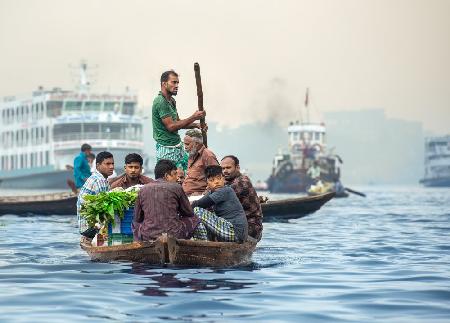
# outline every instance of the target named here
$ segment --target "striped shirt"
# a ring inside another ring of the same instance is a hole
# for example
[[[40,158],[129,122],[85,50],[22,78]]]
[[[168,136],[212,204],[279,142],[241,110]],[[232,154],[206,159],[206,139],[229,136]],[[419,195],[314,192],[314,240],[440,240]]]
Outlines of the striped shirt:
[[[89,177],[81,188],[78,196],[77,205],[77,213],[79,229],[80,233],[88,229],[85,219],[80,217],[80,211],[81,207],[84,202],[83,196],[88,194],[91,195],[96,195],[99,193],[108,191],[110,188],[109,182],[107,180],[98,170],[95,170],[90,177]]]

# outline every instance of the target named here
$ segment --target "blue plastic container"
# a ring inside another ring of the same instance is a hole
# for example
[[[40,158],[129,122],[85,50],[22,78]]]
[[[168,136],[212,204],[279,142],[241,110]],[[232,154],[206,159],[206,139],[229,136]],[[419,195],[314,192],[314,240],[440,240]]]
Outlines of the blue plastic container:
[[[114,232],[114,233],[118,233],[131,235],[132,231],[131,226],[134,215],[134,207],[132,207],[124,211],[124,217],[121,221],[120,218],[117,222],[118,217],[116,217],[116,225],[118,225],[119,220],[120,222],[120,232]],[[112,235],[113,234],[113,229],[111,223],[109,223],[108,226],[108,235]]]

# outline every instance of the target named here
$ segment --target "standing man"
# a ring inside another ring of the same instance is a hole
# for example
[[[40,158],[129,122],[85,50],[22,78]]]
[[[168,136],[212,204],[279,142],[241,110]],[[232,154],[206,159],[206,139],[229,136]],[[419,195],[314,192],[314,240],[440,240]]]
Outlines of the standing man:
[[[153,137],[156,142],[156,157],[157,161],[164,159],[172,160],[178,168],[186,169],[186,165],[183,165],[183,158],[185,154],[178,131],[178,130],[183,129],[200,128],[199,123],[193,122],[205,117],[206,113],[203,111],[196,111],[189,117],[185,119],[180,119],[177,111],[175,99],[173,97],[177,95],[179,83],[178,74],[172,70],[163,73],[160,80],[161,86],[161,90],[153,102],[152,111]]]
[[[194,239],[207,240],[207,232],[199,217],[195,216],[191,206],[186,195],[181,187],[177,182],[177,168],[173,162],[169,160],[161,160],[157,162],[154,171],[156,181],[142,187],[138,195],[135,205],[135,212],[132,225],[134,240],[141,241],[153,240],[162,234],[166,233],[180,239],[190,239],[192,236]]]
[[[91,175],[91,169],[89,165],[88,158],[91,154],[92,148],[89,144],[86,143],[81,146],[81,151],[79,155],[74,159],[74,170],[73,168],[76,190],[82,187],[86,181]]]
[[[235,192],[239,200],[242,205],[246,215],[248,224],[248,234],[259,241],[262,237],[263,223],[262,225],[263,216],[258,196],[250,180],[247,176],[240,173],[240,169],[239,160],[236,156],[228,155],[221,160],[221,166],[227,185],[231,186]]]
[[[96,195],[102,192],[106,192],[111,188],[107,179],[114,171],[114,162],[113,155],[109,152],[103,151],[98,154],[96,158],[96,170],[92,174],[86,181],[81,188],[78,196],[77,205],[77,213],[79,228],[80,233],[83,234],[88,228],[85,219],[80,217],[80,211],[81,207],[84,202],[83,196],[87,194],[92,195]]]
[[[143,185],[147,184],[153,181],[152,179],[146,176],[142,175],[143,158],[139,154],[135,153],[130,153],[125,158],[125,165],[124,167],[125,173],[121,175],[110,180],[111,189],[122,186],[123,190],[138,184]]]
[[[203,194],[207,187],[207,180],[205,176],[205,170],[207,166],[219,165],[216,157],[214,153],[203,145],[203,140],[202,133],[196,129],[192,129],[187,131],[183,141],[184,143],[185,149],[189,154],[187,175],[183,183],[183,189],[187,195],[196,195]]]

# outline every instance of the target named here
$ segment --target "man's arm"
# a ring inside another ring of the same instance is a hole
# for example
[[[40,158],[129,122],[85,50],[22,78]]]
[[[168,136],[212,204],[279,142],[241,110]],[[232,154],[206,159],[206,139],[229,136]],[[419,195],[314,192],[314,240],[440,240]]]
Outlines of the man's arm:
[[[174,121],[173,120],[171,116],[167,116],[161,119],[164,125],[169,132],[175,132],[181,129],[186,129],[196,121],[202,118],[206,115],[205,111],[197,111],[199,110],[195,111],[193,115],[185,119]]]
[[[186,195],[181,187],[181,186],[176,190],[178,190],[179,200],[179,213],[180,217],[189,217],[194,216],[193,210]]]
[[[135,210],[133,220],[133,222],[140,223],[142,223],[144,218],[143,215],[144,215],[143,212],[140,201],[140,194],[139,194],[136,200],[135,205]]]

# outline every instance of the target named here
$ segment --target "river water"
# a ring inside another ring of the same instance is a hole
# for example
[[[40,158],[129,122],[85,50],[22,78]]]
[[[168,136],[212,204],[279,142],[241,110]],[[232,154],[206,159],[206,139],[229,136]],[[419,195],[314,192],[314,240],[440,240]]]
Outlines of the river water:
[[[280,322],[286,321],[297,322],[375,321],[392,322],[450,322],[450,189],[427,189],[419,187],[357,187],[369,195],[366,199],[357,196],[332,200],[317,212],[304,218],[282,223],[266,223],[263,238],[253,256],[253,263],[242,268],[224,269],[198,268],[160,268],[141,264],[123,263],[93,263],[79,247],[75,216],[45,216],[21,217],[10,215],[0,217],[0,322],[120,321],[145,322],[173,321],[178,322],[227,322],[231,321]],[[271,196],[275,199],[284,196]]]

